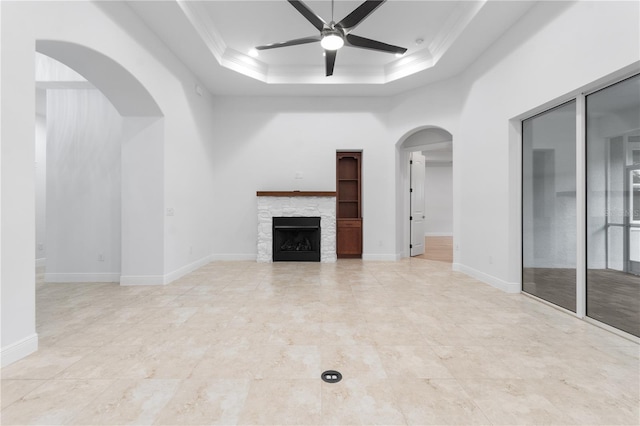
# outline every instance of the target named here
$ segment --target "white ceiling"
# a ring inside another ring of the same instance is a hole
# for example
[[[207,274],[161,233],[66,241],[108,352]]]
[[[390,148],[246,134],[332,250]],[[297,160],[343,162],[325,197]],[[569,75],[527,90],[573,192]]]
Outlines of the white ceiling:
[[[322,95],[375,96],[392,95],[458,74],[472,63],[532,6],[532,1],[473,1],[389,0],[372,13],[354,30],[353,34],[407,48],[407,53],[401,58],[386,53],[348,47],[339,49],[333,76],[325,77],[322,48],[316,43],[261,51],[258,58],[249,57],[249,50],[255,46],[294,39],[318,34],[317,30],[285,0],[233,1],[160,0],[128,2],[135,12],[197,77],[210,92],[221,95]],[[363,1],[338,0],[334,6],[334,18],[337,23]],[[326,21],[331,21],[331,1],[305,1],[307,6]]]
[[[207,2],[204,7],[211,18],[211,22],[223,37],[227,45],[242,53],[246,53],[254,46],[319,34],[317,30],[285,0],[275,2],[271,1]],[[443,24],[457,7],[472,9],[472,3],[463,4],[456,2],[409,2],[389,1],[363,21],[353,33],[365,37],[372,38],[409,49],[408,55],[428,51],[429,41],[434,40],[443,29]],[[320,73],[324,70],[322,52],[322,47],[318,43],[310,45],[302,45],[263,51],[259,59],[270,66],[274,64],[282,66],[314,66]],[[394,55],[347,47],[339,52],[337,66],[342,67],[364,66],[377,68],[398,60]],[[327,1],[306,1],[306,5],[327,22],[331,22],[331,3]],[[338,22],[361,4],[361,1],[340,1],[335,4],[335,22]],[[414,42],[419,38],[428,41],[419,45]],[[402,17],[390,21],[388,17]]]

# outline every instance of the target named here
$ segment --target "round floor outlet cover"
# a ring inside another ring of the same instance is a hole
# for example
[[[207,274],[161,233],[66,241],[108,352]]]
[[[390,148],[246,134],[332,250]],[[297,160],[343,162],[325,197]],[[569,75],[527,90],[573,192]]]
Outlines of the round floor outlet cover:
[[[340,372],[333,370],[328,370],[324,372],[323,372],[321,376],[322,380],[328,383],[335,383],[339,382],[342,378],[342,376]]]

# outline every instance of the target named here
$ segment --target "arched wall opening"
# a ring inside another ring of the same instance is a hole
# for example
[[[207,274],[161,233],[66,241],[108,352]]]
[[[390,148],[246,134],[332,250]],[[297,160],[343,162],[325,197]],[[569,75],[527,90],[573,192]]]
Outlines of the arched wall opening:
[[[52,40],[36,40],[36,51],[52,58],[66,65],[84,77],[105,95],[123,117],[163,117],[162,111],[149,92],[137,78],[116,61],[105,55],[90,48],[71,42]]]
[[[453,135],[447,130],[437,126],[425,125],[413,129],[405,133],[396,144],[396,236],[397,252],[400,257],[408,257],[412,254],[410,250],[411,238],[411,227],[410,223],[411,209],[410,176],[410,157],[413,152],[419,152],[425,154],[428,168],[430,163],[433,165],[453,167]],[[451,213],[450,222],[451,233],[453,236],[453,214]]]
[[[163,114],[155,100],[138,79],[114,60],[94,50],[78,44],[51,40],[37,40],[36,51],[64,65],[86,80],[85,89],[76,90],[51,90],[45,101],[48,118],[57,120],[47,124],[45,133],[58,141],[56,146],[45,149],[58,157],[57,169],[47,170],[46,189],[61,189],[46,201],[53,208],[45,214],[47,223],[46,246],[36,240],[36,254],[44,246],[47,251],[45,281],[62,282],[118,282],[122,285],[164,283],[164,125]],[[52,87],[69,84],[51,81]],[[60,173],[60,164],[65,170]]]

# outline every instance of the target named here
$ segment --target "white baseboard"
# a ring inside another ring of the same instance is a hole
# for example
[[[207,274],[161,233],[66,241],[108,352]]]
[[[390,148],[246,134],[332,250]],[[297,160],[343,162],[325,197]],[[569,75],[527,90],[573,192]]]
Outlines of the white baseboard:
[[[239,253],[237,254],[214,254],[210,256],[210,261],[257,261],[257,253]]]
[[[202,258],[180,268],[170,273],[164,275],[164,284],[168,284],[188,274],[205,265],[213,260],[213,255],[209,255]]]
[[[257,254],[215,254],[211,255],[209,261],[257,261]],[[389,253],[387,254],[362,254],[362,260],[377,261],[396,261],[402,258],[400,254]]]
[[[120,284],[123,286],[146,285],[166,285],[188,274],[213,261],[246,261],[244,260],[256,261],[256,254],[215,254],[206,256],[202,258],[164,275],[124,275],[120,277]]]
[[[363,253],[362,258],[362,260],[369,261],[395,261],[399,260],[399,258],[398,254],[391,253],[387,254],[369,254]]]
[[[54,283],[66,283],[85,282],[89,283],[98,282],[120,282],[120,273],[45,273],[44,278],[45,282]]]
[[[518,283],[511,283],[462,264],[454,263],[451,270],[461,272],[503,291],[507,293],[521,293],[521,285]]]
[[[0,353],[1,363],[1,367],[5,367],[37,351],[38,349],[38,335],[35,333],[19,341],[2,348]]]
[[[425,237],[453,237],[453,233],[431,232],[425,232]]]
[[[39,258],[35,260],[35,266],[38,267],[42,267],[46,266],[46,258]]]

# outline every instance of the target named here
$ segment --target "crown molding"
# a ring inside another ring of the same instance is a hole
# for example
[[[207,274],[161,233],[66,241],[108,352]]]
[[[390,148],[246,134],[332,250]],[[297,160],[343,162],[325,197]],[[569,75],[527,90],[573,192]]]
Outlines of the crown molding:
[[[429,49],[433,56],[434,60],[434,65],[439,61],[478,14],[486,4],[488,0],[480,0],[471,2],[463,2],[457,5],[455,9],[447,19],[440,32],[435,36],[433,40],[429,45]]]
[[[200,37],[220,66],[268,84],[324,84],[339,85],[344,84],[377,85],[386,84],[418,73],[434,67],[486,3],[487,0],[472,2],[464,2],[457,6],[447,19],[442,29],[430,44],[414,53],[397,59],[383,66],[371,67],[342,67],[340,73],[328,78],[324,76],[324,66],[269,65],[264,62],[229,47],[222,36],[215,27],[207,11],[200,3],[186,0],[175,0],[189,23]]]
[[[205,43],[209,50],[220,64],[227,49],[227,45],[221,35],[214,26],[206,10],[197,2],[185,0],[176,0],[176,2],[187,19],[192,26]]]

